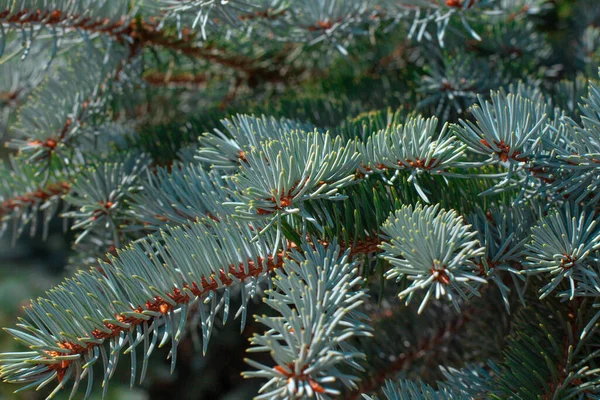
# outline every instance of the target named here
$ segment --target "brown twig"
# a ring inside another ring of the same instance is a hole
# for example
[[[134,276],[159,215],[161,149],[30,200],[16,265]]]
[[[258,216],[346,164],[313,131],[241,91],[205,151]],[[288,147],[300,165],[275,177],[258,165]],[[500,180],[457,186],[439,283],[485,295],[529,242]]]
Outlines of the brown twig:
[[[70,183],[64,181],[62,182],[52,183],[21,195],[15,195],[14,197],[5,199],[4,201],[0,202],[0,221],[5,216],[13,212],[18,209],[39,203],[42,203],[52,198],[57,198],[69,192],[70,188]]]
[[[207,76],[202,73],[193,74],[191,73],[181,73],[175,74],[155,72],[143,75],[144,80],[151,85],[156,86],[195,86],[207,83]]]
[[[136,54],[142,49],[148,47],[161,47],[172,50],[193,58],[198,58],[243,72],[248,76],[261,76],[262,80],[273,81],[281,80],[278,69],[260,66],[262,61],[238,54],[230,55],[227,51],[212,44],[200,46],[194,32],[187,29],[183,29],[180,37],[158,29],[158,23],[152,19],[147,20],[122,18],[117,20],[87,17],[69,14],[61,10],[25,10],[13,13],[8,8],[0,12],[0,23],[20,26],[24,28],[34,25],[42,25],[58,27],[70,31],[84,31],[91,34],[102,34],[110,36],[120,43],[129,46],[132,54]]]

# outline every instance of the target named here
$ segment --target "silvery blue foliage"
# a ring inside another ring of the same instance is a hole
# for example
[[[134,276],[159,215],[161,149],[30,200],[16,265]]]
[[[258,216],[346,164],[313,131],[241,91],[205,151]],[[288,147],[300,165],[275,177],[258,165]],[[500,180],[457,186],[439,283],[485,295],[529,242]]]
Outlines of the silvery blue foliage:
[[[257,321],[267,326],[268,330],[263,334],[253,336],[249,352],[269,352],[275,363],[274,368],[250,359],[245,360],[257,371],[245,372],[246,377],[265,378],[269,381],[263,385],[256,399],[297,399],[306,398],[329,399],[340,394],[338,381],[349,387],[356,387],[357,377],[344,372],[345,365],[361,370],[359,360],[365,356],[348,342],[358,336],[371,336],[371,329],[364,321],[368,318],[358,311],[366,297],[366,290],[359,289],[362,279],[358,276],[356,263],[351,262],[348,251],[342,254],[337,243],[331,243],[326,248],[321,245],[303,248],[304,253],[295,252],[276,273],[273,281],[274,289],[267,292],[268,297],[263,301],[277,312],[277,317],[257,316]]]
[[[48,179],[48,183],[42,190],[37,184],[37,177],[40,169],[28,164],[20,164],[12,156],[9,161],[0,164],[3,178],[0,184],[0,214],[0,234],[10,232],[13,243],[28,227],[32,236],[38,231],[40,218],[42,223],[43,239],[47,236],[49,223],[57,211],[61,209],[60,197],[69,190],[69,184],[60,179],[60,174],[52,174]]]
[[[540,291],[542,298],[551,294],[560,284],[563,280],[567,280],[569,288],[558,295],[573,299],[576,294],[584,295],[590,290],[594,293],[600,293],[600,284],[597,271],[599,262],[597,250],[600,246],[600,229],[595,213],[572,205],[568,205],[560,209],[551,211],[548,216],[544,217],[531,230],[531,242],[526,244],[526,250],[525,274],[538,274],[547,273],[552,278]]]
[[[501,292],[506,307],[509,308],[509,293],[514,289],[523,301],[526,278],[521,273],[520,261],[524,248],[530,237],[529,226],[535,222],[535,216],[529,208],[504,206],[490,209],[485,212],[479,209],[466,219],[472,226],[472,230],[478,232],[476,236],[486,253],[480,257],[478,263],[482,274],[488,281],[497,285]],[[507,275],[510,277],[511,287],[504,282]]]
[[[475,258],[484,254],[484,250],[474,237],[476,233],[470,230],[470,226],[465,224],[463,219],[454,210],[446,211],[438,206],[419,207],[405,206],[391,215],[387,221],[381,226],[385,239],[381,246],[384,251],[381,257],[393,266],[385,275],[387,279],[401,280],[405,278],[412,282],[407,288],[399,293],[400,298],[407,298],[407,304],[418,290],[425,290],[426,294],[421,302],[420,311],[424,308],[430,299],[448,298],[458,309],[460,298],[466,299],[471,296],[478,294],[478,285],[488,283],[479,273],[479,267],[474,263]]]
[[[30,0],[25,0],[17,2],[10,0],[1,0],[0,5],[0,53],[0,57],[4,55],[6,42],[22,37],[23,45],[19,52],[25,57],[32,51],[46,51],[43,47],[31,47],[37,41],[50,41],[50,57],[55,57],[59,49],[59,43],[63,45],[84,42],[88,44],[97,37],[104,35],[118,39],[127,38],[126,30],[131,16],[135,13],[136,7],[130,9],[130,2],[125,0]]]
[[[270,139],[262,142],[245,155],[245,159],[241,164],[239,173],[234,176],[236,201],[225,203],[234,206],[239,217],[248,220],[267,220],[265,231],[275,224],[277,228],[277,244],[281,235],[281,218],[288,215],[297,214],[311,222],[315,220],[306,213],[303,202],[316,199],[343,200],[344,196],[340,195],[339,190],[345,186],[352,184],[355,179],[354,174],[359,166],[360,158],[353,141],[346,141],[339,137],[333,138],[329,133],[295,131],[291,131],[278,140]]]
[[[259,292],[258,285],[274,266],[272,238],[264,235],[257,240],[251,240],[255,227],[250,224],[237,225],[224,219],[219,222],[210,219],[198,221],[190,225],[164,229],[160,234],[131,244],[90,270],[79,272],[33,303],[18,328],[7,331],[19,342],[31,347],[33,351],[0,355],[0,375],[5,382],[28,383],[22,389],[45,386],[57,378],[59,382],[51,396],[71,382],[71,398],[75,395],[82,380],[87,377],[86,399],[90,396],[94,380],[92,367],[99,361],[103,364],[103,397],[107,392],[108,382],[114,373],[121,353],[131,354],[131,386],[139,375],[141,382],[145,377],[149,358],[156,346],[171,345],[170,358],[174,369],[177,352],[177,345],[190,323],[195,322],[201,326],[204,351],[207,347],[217,314],[221,314],[226,321],[230,311],[230,293],[232,286],[240,290],[241,305],[235,316],[241,316],[242,327],[245,323],[248,301]],[[198,318],[188,319],[192,307],[198,308]],[[137,360],[138,354],[143,358],[142,369],[138,373]],[[135,351],[142,348],[141,354]]]
[[[445,171],[452,167],[463,157],[466,145],[457,143],[456,136],[450,135],[445,124],[438,133],[438,121],[436,117],[425,119],[420,116],[417,117],[408,117],[404,123],[394,126],[390,126],[368,137],[365,144],[361,146],[360,152],[363,156],[363,169],[370,171],[383,171],[390,170],[396,173],[391,179],[391,184],[397,178],[400,171],[410,171],[409,181],[413,182],[416,189],[424,201],[428,202],[427,195],[418,183],[419,175],[426,173],[443,175]]]
[[[239,167],[240,162],[244,160],[246,152],[259,145],[261,141],[268,139],[281,139],[284,134],[294,130],[310,131],[314,129],[310,124],[284,118],[278,119],[262,116],[258,117],[247,115],[237,115],[221,121],[226,131],[216,130],[214,134],[206,133],[200,139],[200,146],[195,159],[211,164],[212,168],[225,169],[234,169]]]
[[[226,191],[226,183],[217,171],[207,171],[199,165],[189,164],[182,164],[169,169],[161,168],[154,172],[147,171],[147,180],[143,190],[131,196],[133,204],[130,211],[143,226],[129,226],[130,229],[152,228],[159,229],[166,223],[175,224],[185,224],[203,218],[216,218],[216,215],[229,215],[233,210],[223,206],[222,203],[231,199]]]
[[[123,216],[123,207],[122,203],[128,200],[132,193],[143,189],[139,181],[139,176],[145,172],[150,161],[149,156],[136,154],[118,162],[110,161],[101,161],[81,172],[72,185],[70,192],[65,199],[75,210],[62,214],[64,217],[73,219],[72,229],[80,229],[84,231],[76,238],[75,245],[90,233],[102,227],[111,232],[115,246],[120,247],[120,240],[117,230]]]
[[[473,106],[470,110],[477,122],[465,121],[460,121],[461,126],[455,132],[458,137],[469,145],[469,149],[475,153],[489,156],[490,162],[521,163],[536,155],[539,149],[542,137],[548,128],[544,123],[547,119],[545,104],[533,101],[523,97],[509,93],[498,92],[491,94],[491,100],[487,100],[480,96],[478,105]]]

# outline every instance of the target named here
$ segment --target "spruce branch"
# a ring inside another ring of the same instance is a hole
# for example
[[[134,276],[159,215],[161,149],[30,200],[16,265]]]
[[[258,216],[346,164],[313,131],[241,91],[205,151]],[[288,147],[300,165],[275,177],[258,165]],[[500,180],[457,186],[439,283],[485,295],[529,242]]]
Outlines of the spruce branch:
[[[484,253],[484,249],[478,246],[478,241],[474,239],[475,233],[470,231],[470,226],[465,224],[463,219],[454,211],[440,210],[439,205],[427,207],[418,206],[404,206],[389,217],[381,228],[386,238],[381,246],[384,253],[380,256],[391,264],[392,268],[385,274],[386,278],[400,280],[406,278],[414,283],[398,294],[400,299],[406,297],[408,304],[417,290],[425,289],[426,293],[419,308],[419,313],[423,310],[432,295],[437,299],[444,296],[459,310],[458,296],[465,299],[473,295],[478,295],[477,285],[488,282],[478,275],[478,269],[473,260]]]
[[[75,241],[76,245],[93,231],[99,231],[99,226],[111,232],[113,246],[120,247],[119,220],[123,219],[125,208],[123,204],[132,193],[144,189],[140,184],[138,176],[144,172],[148,166],[150,160],[146,155],[135,155],[125,158],[122,162],[100,162],[80,172],[71,186],[70,193],[64,197],[65,202],[76,209],[63,214],[63,218],[74,218],[74,223],[71,228],[84,230]]]
[[[458,313],[451,305],[435,301],[425,309],[423,313],[418,314],[418,304],[405,307],[396,307],[394,303],[388,304],[387,296],[380,294],[382,304],[371,302],[370,306],[373,312],[369,313],[374,331],[373,340],[362,340],[358,345],[367,356],[367,362],[363,365],[368,372],[363,375],[359,391],[349,391],[344,398],[350,400],[358,399],[361,393],[381,393],[381,388],[388,379],[409,378],[415,383],[426,382],[430,384],[437,382],[435,387],[476,399],[489,397],[493,393],[498,393],[497,387],[490,380],[487,366],[480,367],[482,359],[496,359],[501,356],[505,345],[505,337],[510,333],[512,316],[505,308],[496,285],[487,285],[481,288],[481,297],[469,300]],[[461,366],[468,363],[464,369],[458,370],[449,366]],[[518,303],[512,309],[518,308]]]
[[[218,221],[206,219],[178,227],[168,227],[161,231],[160,236],[150,236],[132,243],[93,268],[79,273],[48,292],[46,298],[40,298],[24,309],[28,318],[20,320],[19,329],[6,329],[19,342],[29,347],[31,351],[0,354],[0,376],[5,382],[28,383],[18,391],[59,381],[51,397],[72,380],[72,398],[83,379],[87,377],[86,399],[90,394],[93,381],[92,366],[102,358],[104,395],[121,353],[130,354],[132,361],[131,386],[138,376],[143,380],[150,356],[154,349],[170,342],[171,367],[175,366],[177,344],[189,326],[188,319],[193,307],[199,307],[204,353],[218,313],[223,313],[223,320],[227,320],[230,310],[230,293],[235,287],[241,291],[241,305],[235,317],[240,316],[244,327],[248,300],[257,294],[259,284],[270,272],[283,267],[286,259],[304,257],[315,265],[320,265],[314,259],[324,252],[339,253],[337,246],[321,245],[318,254],[300,256],[297,252],[282,253],[273,247],[274,235],[262,235],[253,240],[258,226],[251,224],[240,224],[222,216]],[[143,348],[142,372],[137,373],[136,350],[141,344]],[[356,246],[371,251],[372,245]],[[342,275],[338,277],[345,280],[350,274]],[[365,294],[360,290],[359,297]]]
[[[342,188],[351,184],[355,179],[354,174],[359,165],[360,159],[353,141],[346,142],[339,137],[333,138],[327,133],[294,131],[284,135],[280,140],[267,140],[246,154],[238,174],[233,178],[236,188],[236,196],[239,200],[231,202],[240,218],[251,220],[267,220],[266,229],[276,223],[279,237],[281,228],[280,220],[283,216],[297,214],[311,222],[316,221],[305,210],[303,203],[313,199],[341,200],[345,199],[337,193]]]
[[[127,50],[132,58],[146,48],[162,48],[194,58],[201,59],[236,70],[255,80],[281,80],[277,68],[264,67],[262,61],[239,54],[232,53],[212,43],[201,44],[193,32],[187,31],[173,35],[170,29],[161,29],[160,23],[153,17],[144,19],[145,15],[139,12],[139,6],[131,7],[131,2],[118,0],[116,6],[112,0],[95,1],[83,0],[72,1],[64,0],[52,0],[51,4],[37,5],[35,0],[27,0],[16,6],[9,0],[4,0],[4,4],[0,3],[0,58],[6,41],[14,41],[17,36],[12,34],[13,29],[22,32],[26,39],[24,49],[26,55],[33,51],[32,43],[37,42],[36,37],[47,30],[54,41],[50,57],[55,58],[62,35],[73,33],[82,37],[78,40],[76,35],[68,35],[69,39],[85,42],[88,48],[93,46],[92,42],[98,37],[103,36],[107,38],[107,52],[118,48]]]
[[[176,360],[176,347],[186,326],[187,315],[192,304],[199,303],[205,352],[216,314],[222,310],[225,320],[229,311],[229,287],[235,284],[242,291],[242,306],[239,313],[245,321],[247,300],[256,293],[258,281],[281,264],[281,257],[274,256],[274,250],[263,235],[258,241],[251,241],[253,225],[239,225],[209,220],[187,226],[165,229],[159,237],[152,237],[133,243],[95,268],[79,273],[47,293],[47,297],[35,301],[26,311],[28,319],[21,321],[20,330],[8,330],[18,341],[29,347],[32,351],[13,354],[4,354],[1,358],[0,376],[7,382],[29,383],[25,388],[47,384],[57,378],[59,383],[51,396],[72,380],[73,386],[72,397],[83,377],[88,377],[87,398],[90,394],[93,377],[91,366],[101,358],[104,364],[103,386],[106,394],[107,384],[116,367],[120,352],[130,353],[132,360],[131,385],[136,378],[136,348],[143,343],[143,365],[140,378],[144,378],[149,357],[161,336],[160,347],[170,339],[172,367]],[[106,353],[105,343],[109,343],[110,353]]]
[[[191,164],[183,165],[176,164],[170,168],[160,168],[154,172],[148,172],[148,180],[144,186],[144,190],[133,195],[131,208],[128,213],[140,225],[128,226],[130,230],[145,229],[159,230],[167,223],[181,225],[193,222],[197,219],[210,218],[216,220],[218,215],[230,215],[234,210],[223,206],[223,203],[232,200],[226,190],[228,185],[220,174],[213,171],[208,172],[200,166]]]
[[[600,246],[600,230],[598,226],[595,213],[567,203],[562,209],[550,212],[548,216],[544,217],[531,230],[531,242],[526,245],[524,269],[523,273],[534,275],[546,273],[551,279],[540,291],[540,298],[545,298],[560,286],[563,280],[568,280],[569,288],[559,293],[559,297],[565,297],[571,300],[577,295],[582,295],[591,290],[593,294],[600,292],[597,268],[599,260],[597,250]]]
[[[27,103],[19,111],[19,120],[13,131],[17,138],[9,142],[9,146],[30,154],[30,159],[38,161],[50,159],[57,152],[63,156],[74,157],[69,151],[77,146],[76,141],[87,135],[83,125],[101,111],[113,83],[118,80],[128,62],[126,55],[113,52],[108,55],[94,49],[89,55],[78,54],[76,60],[84,66],[85,74],[70,65],[59,69],[56,79],[49,80],[33,93],[34,100]]]
[[[210,164],[212,168],[231,170],[239,168],[240,163],[245,161],[246,153],[252,148],[258,147],[261,141],[268,139],[280,140],[287,132],[298,130],[309,132],[315,129],[311,124],[284,118],[270,118],[264,115],[259,117],[251,115],[242,115],[238,114],[228,119],[222,119],[221,124],[225,127],[225,132],[216,128],[214,133],[206,133],[198,139],[200,145],[196,159]]]
[[[224,188],[228,185],[217,171],[208,172],[201,167],[193,164],[180,165],[176,164],[169,168],[159,168],[155,171],[147,173],[149,179],[145,182],[143,190],[133,195],[131,199],[133,203],[128,213],[134,219],[136,224],[127,228],[131,230],[146,229],[158,230],[168,223],[180,225],[190,223],[198,219],[210,218],[217,219],[216,215],[228,215],[234,211],[223,206],[222,203],[232,200]]]
[[[174,2],[170,0],[160,0],[166,9],[164,23],[175,19],[180,36],[188,30],[199,29],[204,40],[207,36],[207,26],[219,33],[233,29],[250,31],[264,37],[274,37],[278,40],[312,45],[324,42],[346,55],[349,42],[356,36],[366,36],[375,29],[397,24],[405,19],[409,35],[419,40],[433,38],[432,31],[435,31],[435,37],[442,45],[451,20],[458,18],[471,37],[479,39],[478,35],[468,22],[468,16],[484,12],[489,5],[489,1],[438,0],[434,1],[418,0],[405,0],[398,2],[360,0],[355,2],[342,1],[290,2],[283,2],[276,0],[266,0],[258,2],[189,0]]]
[[[127,30],[129,21],[133,13],[130,13],[130,2],[121,0],[103,0],[99,1],[79,0],[74,1],[66,0],[53,0],[46,2],[40,2],[36,0],[24,0],[17,3],[11,0],[1,0],[0,5],[0,56],[2,58],[5,42],[14,38],[13,30],[23,34],[23,46],[24,56],[30,52],[32,43],[44,32],[48,32],[53,39],[52,58],[56,55],[60,36],[74,32],[81,36],[80,40],[89,43],[98,35],[105,35],[118,41],[124,41],[128,34]]]
[[[71,188],[71,181],[64,178],[63,174],[53,174],[45,184],[39,185],[37,177],[38,170],[29,164],[18,162],[11,157],[8,164],[3,163],[0,168],[0,174],[3,178],[0,185],[0,234],[4,234],[12,223],[12,239],[14,243],[29,223],[32,236],[38,229],[37,217],[40,210],[43,214],[43,238],[47,236],[49,222],[59,209],[61,196],[69,192]]]
[[[357,361],[364,356],[347,341],[356,336],[371,336],[370,327],[363,322],[365,316],[357,311],[366,296],[366,291],[355,289],[361,285],[361,279],[357,273],[356,263],[349,262],[349,250],[341,255],[339,246],[335,242],[325,247],[319,243],[313,248],[306,246],[303,253],[294,251],[281,268],[276,271],[274,281],[275,289],[268,292],[264,301],[279,314],[273,317],[257,316],[256,320],[270,328],[263,334],[254,336],[251,340],[253,347],[248,348],[249,353],[269,351],[276,365],[271,367],[247,358],[246,362],[258,370],[244,373],[244,377],[269,379],[267,383],[263,385],[256,399],[276,399],[280,398],[295,399],[305,398],[328,399],[341,393],[334,385],[339,380],[346,386],[355,388],[358,378],[343,372],[343,365],[347,364],[354,368],[362,369]]]
[[[312,216],[316,222],[314,226],[308,226],[308,231],[313,235],[327,241],[337,240],[347,246],[354,248],[368,242],[371,251],[365,251],[364,255],[380,250],[376,247],[379,243],[380,227],[392,212],[399,208],[404,204],[418,202],[418,197],[414,192],[410,183],[406,183],[400,188],[365,179],[355,184],[341,189],[340,194],[346,198],[343,202],[333,202],[326,200],[311,200],[306,202],[305,206],[308,214]],[[300,221],[296,229],[301,231],[304,223]],[[322,232],[316,227],[323,227]]]
[[[0,64],[0,140],[6,132],[8,127],[13,123],[16,109],[22,105],[28,98],[32,91],[36,88],[43,82],[45,74],[52,75],[59,62],[54,63],[52,68],[46,65],[44,58],[36,54],[32,56],[27,62],[23,62],[19,59],[15,58],[4,60]],[[8,45],[8,52],[12,52],[17,47],[15,42]]]
[[[400,171],[410,171],[408,181],[412,183],[424,201],[429,202],[427,195],[419,183],[419,176],[425,172],[432,174],[442,174],[454,165],[463,156],[466,145],[458,145],[454,136],[448,134],[447,125],[444,125],[438,134],[438,120],[434,117],[426,119],[419,117],[408,117],[403,125],[391,126],[369,137],[365,143],[361,145],[360,152],[364,158],[365,171],[374,171],[391,170],[397,173],[389,182],[394,181]]]
[[[505,20],[491,22],[487,28],[489,32],[482,32],[482,35],[486,35],[485,40],[479,42],[475,45],[477,49],[485,54],[489,54],[492,59],[511,59],[510,63],[503,64],[508,71],[514,71],[519,68],[527,68],[531,69],[538,68],[551,54],[551,49],[548,45],[546,36],[536,30],[533,22],[528,19],[513,18],[509,15]]]
[[[479,105],[472,106],[471,111],[477,122],[460,120],[460,126],[456,127],[455,134],[468,145],[469,150],[475,153],[489,156],[489,161],[507,163],[511,165],[522,163],[535,156],[538,152],[542,136],[548,129],[544,124],[547,119],[545,104],[533,101],[523,97],[501,91],[492,93],[489,102],[479,95]]]
[[[398,386],[388,382],[383,389],[384,393],[400,399],[436,399],[511,398],[552,399],[593,398],[597,397],[600,380],[600,371],[597,367],[598,351],[595,347],[597,336],[582,338],[581,334],[594,309],[589,301],[577,299],[566,308],[557,308],[557,302],[546,302],[521,309],[513,322],[513,331],[509,336],[502,363],[490,362],[484,367],[469,365],[463,370],[445,369],[444,374],[447,380],[438,382],[437,391],[428,385],[422,386],[410,381],[402,380]],[[597,325],[589,332],[597,335]]]
[[[22,151],[11,166],[0,169],[0,229],[20,232],[41,213],[47,224],[61,202],[75,207],[62,214],[83,230],[77,255],[95,255],[112,243],[111,254],[34,301],[16,328],[7,330],[27,350],[0,355],[0,378],[29,387],[57,385],[50,396],[71,385],[71,398],[87,377],[90,398],[95,364],[99,364],[105,393],[122,355],[132,356],[131,384],[146,374],[154,348],[170,344],[173,369],[179,342],[187,330],[200,331],[205,352],[218,320],[227,321],[234,300],[244,327],[250,298],[261,298],[278,315],[256,317],[268,330],[253,336],[253,351],[271,353],[272,365],[260,358],[248,362],[257,369],[244,375],[266,378],[260,399],[340,396],[343,383],[353,396],[364,387],[375,390],[386,378],[420,377],[422,381],[389,383],[384,391],[387,398],[596,398],[600,387],[598,349],[600,236],[596,222],[600,192],[600,88],[579,82],[554,84],[560,75],[571,76],[596,62],[568,56],[594,49],[597,27],[580,27],[564,34],[572,48],[561,49],[565,69],[559,70],[545,52],[547,43],[563,40],[540,32],[526,17],[543,9],[542,0],[262,1],[144,0],[123,2],[122,19],[96,19],[94,8],[108,3],[83,0],[22,1],[31,7],[25,12],[16,1],[0,23],[11,55],[24,51],[30,64],[54,40],[61,53],[50,47],[52,67],[43,81],[35,68],[27,78],[32,85],[0,83],[8,110],[34,91],[11,146]],[[412,304],[394,328],[363,344],[370,331],[356,311],[365,297],[359,272],[370,282],[381,277],[380,300],[385,304],[384,277],[401,281],[392,291]],[[450,48],[436,65],[418,43],[406,50],[406,68],[399,74],[389,65],[372,66],[398,44],[383,42],[394,31],[406,46],[405,30],[411,39],[436,39]],[[247,113],[226,118],[222,127],[190,143],[226,112],[211,104],[224,98],[221,106],[244,106]],[[327,65],[334,56],[331,47],[361,53],[314,77],[305,72]],[[116,108],[114,119],[126,119],[139,131],[122,137],[105,122],[110,105]],[[437,124],[467,109],[477,94],[479,102],[467,120]],[[497,362],[497,352],[519,308],[504,360]],[[404,103],[398,112],[363,113],[368,107]],[[69,45],[88,46],[89,58],[70,58]],[[298,77],[311,79],[299,90],[279,83]],[[137,75],[150,83],[173,81],[157,88],[138,87]],[[77,12],[45,14],[45,9],[59,4]],[[421,117],[404,111],[416,108],[443,115]],[[480,45],[459,33],[461,21],[471,37],[486,40]],[[525,78],[528,84],[504,85],[513,75]],[[350,367],[366,368],[363,386]],[[176,11],[163,13],[151,7],[167,3]],[[151,63],[149,74],[128,74]],[[182,116],[201,108],[194,123]],[[133,159],[147,150],[155,159]],[[56,76],[73,84],[52,85]],[[483,92],[503,86],[488,99]],[[589,7],[588,23],[599,8]],[[477,299],[488,287],[494,295]],[[414,82],[414,71],[428,76]],[[149,110],[169,109],[148,117]],[[381,91],[390,97],[366,96]],[[506,13],[481,15],[489,9]],[[206,38],[209,25],[217,34]],[[194,90],[200,81],[207,91]],[[482,334],[485,324],[495,328]]]
[[[415,346],[400,354],[396,355],[398,357],[392,362],[386,363],[379,369],[372,372],[370,379],[362,381],[357,389],[351,391],[345,396],[345,400],[356,400],[360,398],[361,394],[373,392],[377,390],[383,385],[388,385],[389,380],[411,367],[418,361],[429,356],[431,352],[437,353],[439,350],[449,345],[449,343],[473,318],[474,308],[470,307],[458,313],[456,313],[454,317],[427,336],[422,338],[418,338]],[[382,329],[375,325],[375,340],[377,336],[378,329]]]
[[[485,100],[479,95],[479,105],[474,105],[471,110],[476,122],[459,120],[459,124],[454,126],[454,132],[459,139],[468,145],[468,150],[476,154],[487,155],[487,159],[478,163],[480,166],[492,164],[497,164],[506,168],[506,172],[500,175],[501,180],[483,194],[496,193],[516,186],[522,190],[515,202],[522,199],[526,191],[530,189],[535,173],[534,163],[543,150],[545,136],[553,127],[548,123],[547,106],[541,99],[528,99],[518,94],[508,93],[502,90],[491,93],[491,100]]]
[[[545,400],[560,398],[568,399],[585,397],[592,398],[597,397],[599,392],[600,374],[598,367],[597,333],[582,339],[581,334],[593,311],[588,301],[582,301],[578,299],[570,303],[567,308],[558,309],[556,302],[545,302],[534,311],[529,307],[521,311],[515,322],[514,334],[510,337],[505,353],[504,362],[494,367],[495,379],[502,391],[499,397],[539,398]]]
[[[550,126],[551,133],[544,142],[545,151],[532,164],[530,168],[531,174],[548,184],[538,189],[555,201],[570,201],[578,203],[596,203],[600,197],[600,181],[598,177],[598,168],[600,145],[598,138],[600,123],[600,90],[592,81],[587,84],[588,96],[579,98],[583,101],[579,106],[580,113],[574,114],[574,119],[561,112],[556,115],[555,120]],[[570,90],[575,90],[573,85]]]
[[[109,86],[126,71],[122,71],[127,62],[115,52],[107,59],[98,51],[94,49],[91,57],[78,59],[89,67],[84,78],[70,66],[64,66],[57,71],[58,79],[47,82],[36,89],[32,95],[34,100],[27,102],[19,111],[19,120],[13,130],[17,137],[6,145],[20,150],[23,155],[12,161],[14,172],[5,171],[16,177],[27,175],[32,181],[20,187],[13,185],[9,192],[3,193],[3,202],[10,207],[12,211],[20,211],[19,217],[23,226],[27,224],[40,203],[44,203],[49,198],[44,195],[29,197],[30,192],[39,190],[43,193],[51,192],[52,203],[47,203],[44,227],[57,209],[49,204],[58,204],[59,195],[68,192],[72,183],[70,175],[84,162],[81,150],[96,132],[87,130],[86,125],[103,107]],[[5,209],[2,218],[4,222],[18,215]],[[32,163],[41,163],[42,168],[33,168]],[[15,225],[17,236],[23,230]],[[34,207],[22,206],[29,201]],[[56,193],[56,184],[63,188]],[[31,187],[32,184],[38,187],[34,191]],[[36,227],[32,225],[32,235]]]
[[[471,106],[478,96],[498,87],[503,83],[503,77],[501,73],[490,68],[488,61],[474,56],[470,53],[462,54],[443,53],[427,65],[425,72],[420,78],[418,91],[422,97],[416,106],[421,110],[431,109],[441,120],[447,120],[451,116],[460,115]]]
[[[466,218],[471,225],[473,230],[477,233],[476,237],[485,250],[485,254],[480,257],[477,263],[480,269],[479,274],[489,282],[494,283],[499,289],[507,310],[510,310],[509,297],[510,292],[516,291],[520,299],[524,303],[525,278],[521,273],[523,268],[521,256],[526,244],[530,239],[530,231],[529,227],[535,223],[535,216],[530,208],[505,206],[491,208],[486,211],[480,209]]]
[[[384,174],[370,173],[355,183],[340,190],[340,194],[347,198],[339,203],[325,200],[310,200],[305,203],[308,214],[316,220],[315,227],[322,226],[323,231],[307,226],[308,231],[312,235],[327,241],[335,239],[343,243],[351,245],[381,235],[381,227],[391,214],[405,205],[420,203],[422,199],[410,178],[408,171],[400,171],[392,185]],[[427,174],[422,174],[419,184],[426,193],[431,193],[430,201],[445,208],[454,208],[464,215],[470,215],[479,209],[488,210],[494,209],[497,204],[509,204],[513,199],[514,193],[506,191],[494,196],[478,196],[494,184],[485,179],[448,179],[444,176]],[[295,227],[299,232],[305,227],[299,220]],[[479,201],[470,201],[466,199],[476,199]],[[356,174],[361,177],[361,171]],[[479,170],[471,169],[474,173]]]

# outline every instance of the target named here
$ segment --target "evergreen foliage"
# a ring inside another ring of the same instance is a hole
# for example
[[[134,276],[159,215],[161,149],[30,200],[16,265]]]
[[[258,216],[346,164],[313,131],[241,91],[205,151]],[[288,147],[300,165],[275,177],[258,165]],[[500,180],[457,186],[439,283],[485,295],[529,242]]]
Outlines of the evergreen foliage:
[[[47,398],[111,398],[114,384],[149,387],[147,376],[159,377],[162,351],[181,398],[214,398],[223,394],[207,391],[208,373],[221,363],[230,319],[239,319],[245,369],[216,372],[230,376],[239,398],[275,399],[600,399],[600,229],[599,220],[600,182],[600,9],[594,0],[259,0],[255,1],[219,0],[0,0],[0,139],[6,149],[0,169],[0,234],[12,247],[27,237],[45,241],[59,220],[72,247],[64,279],[26,306],[4,333],[17,342],[0,341],[0,392],[38,390]],[[204,365],[186,380],[181,365]]]

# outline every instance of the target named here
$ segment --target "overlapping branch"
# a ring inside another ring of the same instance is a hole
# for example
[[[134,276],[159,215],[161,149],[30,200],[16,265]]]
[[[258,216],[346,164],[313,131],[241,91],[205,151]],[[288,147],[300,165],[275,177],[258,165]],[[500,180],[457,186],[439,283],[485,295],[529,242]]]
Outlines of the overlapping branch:
[[[74,391],[104,350],[103,343],[110,342],[112,348],[123,349],[127,342],[135,366],[135,347],[144,342],[144,366],[152,350],[148,343],[158,340],[158,325],[165,325],[162,344],[170,337],[172,346],[171,355],[174,364],[176,346],[183,333],[189,305],[198,301],[211,304],[208,317],[200,304],[205,347],[206,346],[215,315],[222,308],[227,315],[229,307],[229,289],[235,286],[242,289],[242,320],[245,319],[247,297],[253,293],[258,282],[270,272],[282,267],[289,253],[278,251],[273,253],[268,237],[251,242],[255,228],[225,221],[217,222],[209,219],[186,226],[165,230],[159,238],[150,237],[127,247],[100,264],[100,268],[80,273],[49,292],[46,299],[40,299],[26,309],[30,322],[20,323],[21,330],[8,330],[16,339],[31,348],[30,352],[3,355],[0,361],[2,365],[0,374],[5,381],[26,383],[34,387],[58,378],[57,390],[74,378]],[[115,366],[118,354],[113,349],[110,363],[105,365],[105,386]],[[219,292],[224,292],[220,300],[216,299]]]

